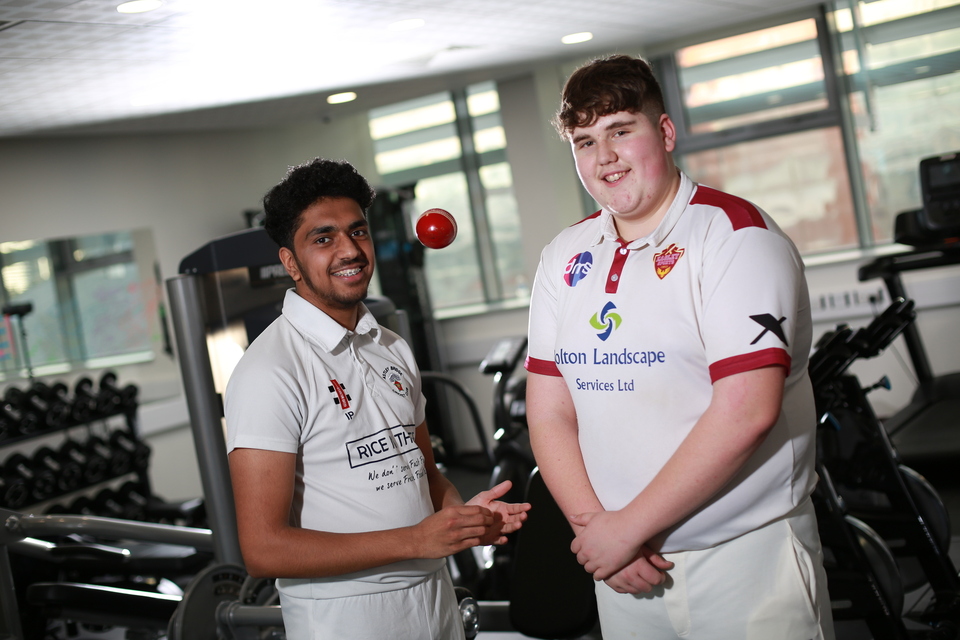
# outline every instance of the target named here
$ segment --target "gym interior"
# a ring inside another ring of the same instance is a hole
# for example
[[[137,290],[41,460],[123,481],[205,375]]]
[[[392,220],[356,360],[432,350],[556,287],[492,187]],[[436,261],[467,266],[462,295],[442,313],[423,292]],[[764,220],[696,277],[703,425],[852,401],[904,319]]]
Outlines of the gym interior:
[[[564,521],[536,475],[525,432],[523,357],[531,286],[541,250],[558,232],[599,208],[580,185],[569,148],[550,125],[565,77],[590,58],[615,52],[639,55],[652,62],[678,133],[675,161],[692,179],[755,201],[775,218],[803,254],[814,322],[811,373],[818,406],[818,510],[838,640],[960,637],[960,475],[960,155],[960,4],[955,0],[862,0],[711,3],[692,0],[618,3],[617,15],[598,16],[593,2],[314,2],[301,20],[248,3],[219,21],[181,0],[168,0],[149,13],[119,14],[116,1],[0,0],[0,508],[5,521],[0,548],[0,639],[284,638],[273,584],[246,576],[239,553],[223,436],[222,391],[244,348],[275,318],[289,279],[262,227],[262,197],[291,167],[318,156],[349,160],[379,191],[369,215],[378,257],[368,307],[412,344],[423,373],[437,460],[465,496],[512,478],[543,514],[503,548],[480,548],[449,559],[469,638],[600,638],[590,578],[569,554]],[[430,207],[444,207],[458,220],[458,238],[444,249],[426,249],[413,236],[415,217]],[[313,52],[310,20],[350,37]],[[217,29],[231,33],[220,50],[195,43]]]

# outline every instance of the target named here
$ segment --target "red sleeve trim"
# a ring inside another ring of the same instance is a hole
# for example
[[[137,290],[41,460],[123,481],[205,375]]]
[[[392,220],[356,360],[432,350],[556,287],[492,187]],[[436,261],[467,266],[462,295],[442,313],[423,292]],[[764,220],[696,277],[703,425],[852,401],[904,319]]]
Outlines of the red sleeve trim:
[[[527,356],[524,366],[527,371],[537,374],[558,377],[563,377],[554,361],[550,361],[538,359]]]
[[[719,207],[725,212],[735,231],[743,228],[752,227],[767,228],[762,216],[757,208],[746,200],[699,184],[697,190],[689,204],[703,204]]]
[[[718,380],[735,374],[753,370],[768,366],[781,366],[785,367],[789,376],[791,364],[791,357],[785,350],[778,348],[769,348],[760,351],[728,358],[721,360],[710,365],[709,369],[712,383]]]

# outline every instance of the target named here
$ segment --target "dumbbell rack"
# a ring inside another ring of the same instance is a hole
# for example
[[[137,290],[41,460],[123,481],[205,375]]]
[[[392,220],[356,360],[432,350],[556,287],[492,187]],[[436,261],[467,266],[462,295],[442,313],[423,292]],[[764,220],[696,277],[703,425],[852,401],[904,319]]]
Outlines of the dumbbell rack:
[[[147,471],[150,449],[137,435],[138,388],[134,385],[118,386],[116,373],[107,370],[100,376],[97,386],[90,377],[82,377],[74,383],[72,390],[63,382],[35,382],[23,387],[15,385],[8,387],[0,400],[0,506],[23,513],[95,515],[146,521],[146,507],[151,495]]]

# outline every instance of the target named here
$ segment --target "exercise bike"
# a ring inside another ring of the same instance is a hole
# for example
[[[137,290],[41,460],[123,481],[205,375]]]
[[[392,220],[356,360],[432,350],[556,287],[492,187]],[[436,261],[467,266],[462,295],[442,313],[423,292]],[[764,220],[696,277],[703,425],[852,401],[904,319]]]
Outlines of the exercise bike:
[[[935,489],[919,473],[903,465],[883,425],[874,413],[866,394],[885,385],[884,381],[864,388],[847,370],[857,359],[875,357],[911,324],[916,316],[913,302],[899,297],[866,327],[856,331],[843,324],[822,337],[810,359],[809,368],[819,416],[817,469],[821,479],[815,497],[835,620],[864,620],[876,639],[956,638],[960,629],[960,578],[948,555],[951,528],[947,512]],[[920,611],[903,611],[905,593],[929,584],[931,601]]]

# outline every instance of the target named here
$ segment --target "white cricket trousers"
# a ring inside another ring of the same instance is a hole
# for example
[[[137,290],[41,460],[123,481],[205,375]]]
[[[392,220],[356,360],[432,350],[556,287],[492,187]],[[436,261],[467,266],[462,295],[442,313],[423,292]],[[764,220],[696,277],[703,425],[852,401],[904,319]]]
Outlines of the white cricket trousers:
[[[644,639],[649,640],[834,640],[833,624],[814,507],[808,499],[788,515],[761,528],[709,549],[663,554],[676,565],[668,573],[668,580],[649,594],[619,594],[601,581],[596,584],[603,640]]]
[[[420,583],[409,588],[372,594],[328,599],[299,598],[279,595],[287,640],[463,640],[465,636],[453,586],[445,567]]]

